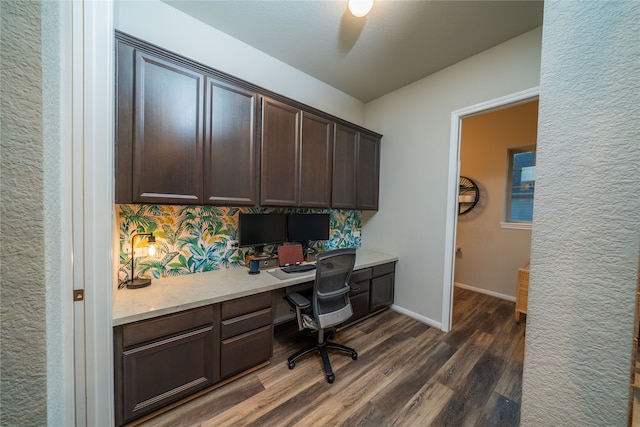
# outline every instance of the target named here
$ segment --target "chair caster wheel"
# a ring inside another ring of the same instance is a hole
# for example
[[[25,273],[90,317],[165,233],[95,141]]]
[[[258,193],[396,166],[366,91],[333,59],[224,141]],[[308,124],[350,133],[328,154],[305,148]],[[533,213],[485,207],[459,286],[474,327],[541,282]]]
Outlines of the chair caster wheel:
[[[333,375],[328,375],[327,378],[328,383],[333,383],[335,379],[335,376]]]
[[[355,352],[354,351],[351,355],[352,360],[357,360],[358,358],[358,354]]]
[[[295,361],[291,361],[289,362],[288,363],[288,367],[289,369],[293,369],[295,366]]]

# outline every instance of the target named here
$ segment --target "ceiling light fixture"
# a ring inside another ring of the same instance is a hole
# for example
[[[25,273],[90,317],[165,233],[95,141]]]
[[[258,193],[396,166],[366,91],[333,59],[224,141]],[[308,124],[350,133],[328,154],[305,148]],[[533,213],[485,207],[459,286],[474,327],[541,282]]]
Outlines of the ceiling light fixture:
[[[372,8],[373,4],[373,0],[349,0],[348,7],[351,13],[356,17],[363,17],[369,13]]]

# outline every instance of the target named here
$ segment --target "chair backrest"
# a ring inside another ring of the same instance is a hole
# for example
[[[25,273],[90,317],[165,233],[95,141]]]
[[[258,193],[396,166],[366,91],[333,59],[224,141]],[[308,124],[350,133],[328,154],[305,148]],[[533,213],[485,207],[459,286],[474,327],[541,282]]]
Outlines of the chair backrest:
[[[350,249],[339,249],[322,253],[316,257],[316,275],[313,290],[312,302],[314,318],[320,328],[324,328],[336,325],[343,322],[352,316],[353,312],[348,295],[350,290],[349,281],[355,264],[356,250]]]

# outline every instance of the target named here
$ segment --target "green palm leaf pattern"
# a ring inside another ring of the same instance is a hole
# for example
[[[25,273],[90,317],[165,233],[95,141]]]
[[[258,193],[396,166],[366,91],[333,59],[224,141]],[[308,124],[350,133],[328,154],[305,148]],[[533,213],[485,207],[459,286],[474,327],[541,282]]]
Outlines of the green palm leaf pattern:
[[[298,208],[290,209],[221,207],[211,206],[135,205],[117,205],[119,217],[120,251],[118,276],[120,280],[128,280],[130,273],[130,256],[124,249],[130,245],[131,237],[137,233],[153,232],[156,239],[156,256],[136,257],[136,275],[158,278],[215,270],[244,264],[245,254],[243,249],[227,249],[227,241],[238,239],[238,213],[330,213],[330,240],[321,242],[316,245],[327,250],[344,247],[359,247],[361,243],[360,237],[355,237],[353,232],[361,229],[360,211]],[[136,250],[139,243],[136,239]]]

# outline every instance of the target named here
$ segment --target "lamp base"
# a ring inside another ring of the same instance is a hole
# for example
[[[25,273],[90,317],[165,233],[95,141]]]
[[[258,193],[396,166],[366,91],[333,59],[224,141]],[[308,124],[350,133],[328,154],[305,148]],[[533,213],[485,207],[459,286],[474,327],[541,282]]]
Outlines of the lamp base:
[[[143,279],[137,278],[126,282],[126,288],[130,289],[134,289],[143,288],[149,286],[151,283],[151,279]]]

